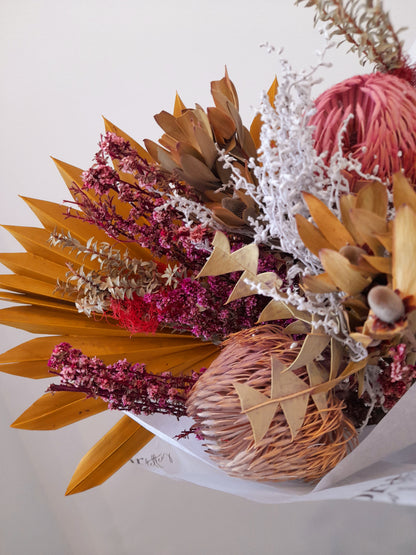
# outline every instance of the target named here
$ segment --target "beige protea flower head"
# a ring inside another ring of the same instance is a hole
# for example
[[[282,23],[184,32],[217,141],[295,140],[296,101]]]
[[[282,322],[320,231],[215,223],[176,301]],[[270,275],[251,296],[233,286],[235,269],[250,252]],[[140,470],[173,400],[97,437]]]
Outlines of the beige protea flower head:
[[[187,401],[187,414],[191,416],[203,437],[206,449],[212,459],[227,473],[236,477],[259,481],[270,480],[278,481],[294,479],[317,480],[337,464],[355,444],[356,432],[349,420],[343,414],[343,403],[330,391],[310,397],[303,395],[303,389],[308,387],[302,380],[308,375],[305,367],[297,369],[296,374],[284,384],[284,392],[289,398],[292,393],[295,399],[282,400],[277,408],[272,405],[270,424],[266,433],[257,440],[249,419],[242,409],[240,387],[251,388],[262,399],[264,395],[271,395],[275,386],[271,377],[271,357],[275,357],[283,364],[291,364],[300,350],[290,348],[292,341],[290,336],[274,325],[264,325],[236,333],[227,340],[221,353],[196,383]],[[297,413],[300,405],[304,404],[300,424],[294,438],[288,419],[289,402],[295,403],[292,409]],[[271,406],[263,407],[264,413],[260,418],[266,417]],[[290,378],[290,372],[283,375]]]

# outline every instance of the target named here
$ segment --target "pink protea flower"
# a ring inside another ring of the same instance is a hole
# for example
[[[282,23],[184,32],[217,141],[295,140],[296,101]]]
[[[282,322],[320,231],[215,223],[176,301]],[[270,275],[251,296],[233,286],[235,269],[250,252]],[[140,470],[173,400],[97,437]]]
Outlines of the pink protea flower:
[[[309,122],[316,127],[314,134],[315,147],[319,155],[326,152],[325,161],[329,161],[330,157],[338,150],[338,143],[346,119],[350,114],[354,116],[349,122],[342,138],[344,155],[351,156],[360,162],[364,173],[378,176],[383,179],[387,178],[397,171],[403,170],[405,175],[414,183],[416,179],[416,89],[407,81],[396,76],[382,73],[375,73],[367,75],[358,75],[337,84],[320,95],[316,101],[316,113]]]

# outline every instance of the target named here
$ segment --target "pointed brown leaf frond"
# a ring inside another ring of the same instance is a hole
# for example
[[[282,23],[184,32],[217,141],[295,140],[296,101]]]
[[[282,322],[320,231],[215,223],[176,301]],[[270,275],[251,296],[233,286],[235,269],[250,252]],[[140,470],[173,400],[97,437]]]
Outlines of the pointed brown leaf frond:
[[[66,495],[78,493],[100,485],[116,472],[153,438],[153,434],[142,427],[128,416],[123,416],[119,422],[105,435],[98,441],[82,459],[78,465],[67,488]]]
[[[405,204],[409,206],[416,212],[416,193],[412,186],[406,178],[402,173],[399,172],[394,174],[392,179],[393,183],[393,196],[394,206],[397,211],[401,206]]]
[[[60,428],[86,418],[103,411],[108,408],[106,403],[100,399],[86,398],[85,393],[80,393],[59,391],[54,393],[50,392],[45,394],[32,404],[11,426],[17,428],[31,430],[52,430]]]

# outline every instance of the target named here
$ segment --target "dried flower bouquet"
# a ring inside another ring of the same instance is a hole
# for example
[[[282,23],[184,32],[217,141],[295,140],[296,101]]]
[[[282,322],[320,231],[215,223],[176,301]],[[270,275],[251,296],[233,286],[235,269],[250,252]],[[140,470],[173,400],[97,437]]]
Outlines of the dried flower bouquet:
[[[164,132],[158,143],[144,140],[145,149],[108,121],[92,166],[87,172],[55,160],[73,198],[70,208],[39,200],[25,199],[42,224],[42,228],[6,226],[27,252],[1,255],[0,261],[15,273],[0,277],[1,299],[24,305],[0,310],[0,323],[45,335],[0,355],[1,371],[32,378],[56,376],[60,379],[12,424],[24,429],[55,429],[110,408],[145,415],[157,413],[192,417],[194,424],[180,435],[196,434],[218,466],[233,476],[254,480],[318,480],[334,467],[357,445],[357,430],[380,421],[416,381],[416,191],[416,75],[381,4],[311,0],[306,4],[316,8],[316,20],[324,21],[329,35],[347,41],[363,62],[373,63],[376,72],[348,79],[312,99],[316,69],[298,73],[284,60],[278,86],[275,79],[249,129],[241,121],[237,91],[228,75],[210,85],[215,107],[188,109],[177,95],[172,115],[164,110],[154,117]],[[75,493],[102,483],[151,439],[152,434],[125,415],[82,459],[66,492]]]

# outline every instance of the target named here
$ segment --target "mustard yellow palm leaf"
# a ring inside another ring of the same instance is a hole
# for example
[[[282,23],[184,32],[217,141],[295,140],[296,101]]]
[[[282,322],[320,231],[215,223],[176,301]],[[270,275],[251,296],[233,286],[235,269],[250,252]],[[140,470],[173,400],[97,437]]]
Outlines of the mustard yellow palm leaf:
[[[94,445],[82,459],[76,469],[67,488],[66,495],[78,493],[99,485],[105,481],[127,462],[153,438],[153,434],[143,428],[128,416],[123,416],[119,422],[102,438]]]
[[[27,294],[32,295],[54,298],[61,300],[62,298],[62,294],[55,291],[56,287],[56,284],[23,276],[12,274],[6,274],[4,275],[0,275],[0,288]]]
[[[42,228],[19,226],[15,226],[3,225],[2,227],[12,235],[24,248],[27,252],[51,261],[61,265],[65,265],[69,261],[79,264],[79,259],[74,253],[70,253],[68,250],[64,251],[51,246],[48,242],[51,233]],[[91,264],[88,259],[82,262],[85,267],[96,267],[96,264]]]
[[[45,281],[56,285],[57,279],[61,281],[65,282],[68,271],[68,268],[64,265],[56,263],[30,253],[5,253],[0,255],[0,262],[11,270],[16,274],[39,280]]]
[[[87,398],[85,393],[78,393],[72,392],[59,391],[55,392],[49,392],[45,394],[36,401],[15,420],[11,425],[11,427],[29,430],[52,430],[60,428],[104,411],[108,408],[106,403],[100,399]]]

